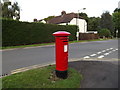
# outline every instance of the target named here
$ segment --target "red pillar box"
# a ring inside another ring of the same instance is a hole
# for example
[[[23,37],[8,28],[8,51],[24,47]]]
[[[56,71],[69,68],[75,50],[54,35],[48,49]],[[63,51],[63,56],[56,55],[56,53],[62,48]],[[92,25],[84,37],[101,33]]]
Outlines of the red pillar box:
[[[55,36],[56,42],[56,76],[60,78],[64,78],[63,79],[67,78],[68,74],[67,70],[68,68],[68,36],[71,34],[68,32],[63,31],[59,31],[54,33],[53,32],[53,36]]]

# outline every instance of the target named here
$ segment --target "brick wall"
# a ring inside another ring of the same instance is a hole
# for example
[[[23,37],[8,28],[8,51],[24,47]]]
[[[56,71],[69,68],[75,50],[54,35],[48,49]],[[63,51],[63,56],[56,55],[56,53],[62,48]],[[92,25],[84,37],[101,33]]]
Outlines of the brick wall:
[[[79,37],[80,35],[79,40],[90,40],[95,39],[99,39],[99,35],[98,34],[90,33],[80,33]]]

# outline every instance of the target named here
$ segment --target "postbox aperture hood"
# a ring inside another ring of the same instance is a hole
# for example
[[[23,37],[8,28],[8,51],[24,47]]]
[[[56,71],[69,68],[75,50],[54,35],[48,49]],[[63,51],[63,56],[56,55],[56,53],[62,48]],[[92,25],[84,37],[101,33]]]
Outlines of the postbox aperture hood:
[[[53,36],[69,36],[71,34],[69,32],[63,31],[59,31],[54,33],[53,32]]]

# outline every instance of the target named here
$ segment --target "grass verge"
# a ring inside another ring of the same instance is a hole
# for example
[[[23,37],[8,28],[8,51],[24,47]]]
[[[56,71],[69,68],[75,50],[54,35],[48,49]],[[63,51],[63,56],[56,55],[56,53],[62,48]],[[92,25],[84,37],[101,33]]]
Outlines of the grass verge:
[[[54,45],[56,43],[41,43],[43,44],[38,44],[26,45],[14,46],[1,47],[0,48],[1,49],[7,49],[20,48],[30,47],[41,46],[50,45]],[[69,41],[69,43],[76,43],[83,42],[96,41],[108,40],[110,39],[96,39],[92,40],[85,40],[73,41]]]
[[[5,77],[2,78],[2,87],[5,88],[79,88],[80,86],[80,82],[82,78],[82,74],[81,76],[80,73],[75,70],[76,69],[70,68],[68,70],[68,78],[66,79],[60,79],[56,77],[54,77],[54,73],[53,73],[55,69],[55,66],[51,65],[53,66],[48,66],[41,68],[30,70],[28,70],[28,71],[15,74]]]
[[[6,49],[19,48],[32,47],[39,46],[52,45],[54,45],[54,43],[44,43],[40,44],[36,44],[26,45],[14,46],[1,47],[0,48],[1,49]]]

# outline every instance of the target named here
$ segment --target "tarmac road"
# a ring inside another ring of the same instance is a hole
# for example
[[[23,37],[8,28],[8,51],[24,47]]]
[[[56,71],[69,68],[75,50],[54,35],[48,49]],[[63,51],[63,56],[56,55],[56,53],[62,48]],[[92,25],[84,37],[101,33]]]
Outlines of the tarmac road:
[[[54,45],[49,45],[51,46],[32,47],[30,48],[14,49],[10,50],[6,50],[2,51],[2,70],[3,74],[7,74],[11,72],[13,70],[17,69],[34,65],[41,64],[49,64],[55,62],[55,49]],[[104,59],[104,58],[108,60],[111,59],[117,59],[118,57],[118,40],[106,40],[104,41],[94,41],[90,42],[78,43],[70,44],[69,47],[69,61],[71,60],[75,60],[92,59]]]
[[[118,84],[119,79],[118,76],[118,61],[96,61],[98,60],[94,61],[89,61],[90,60],[86,61],[81,61],[71,62],[69,63],[69,67],[73,67],[74,68],[78,71],[83,75],[83,81],[82,79],[81,84],[80,88],[118,88],[118,87],[120,88]]]

